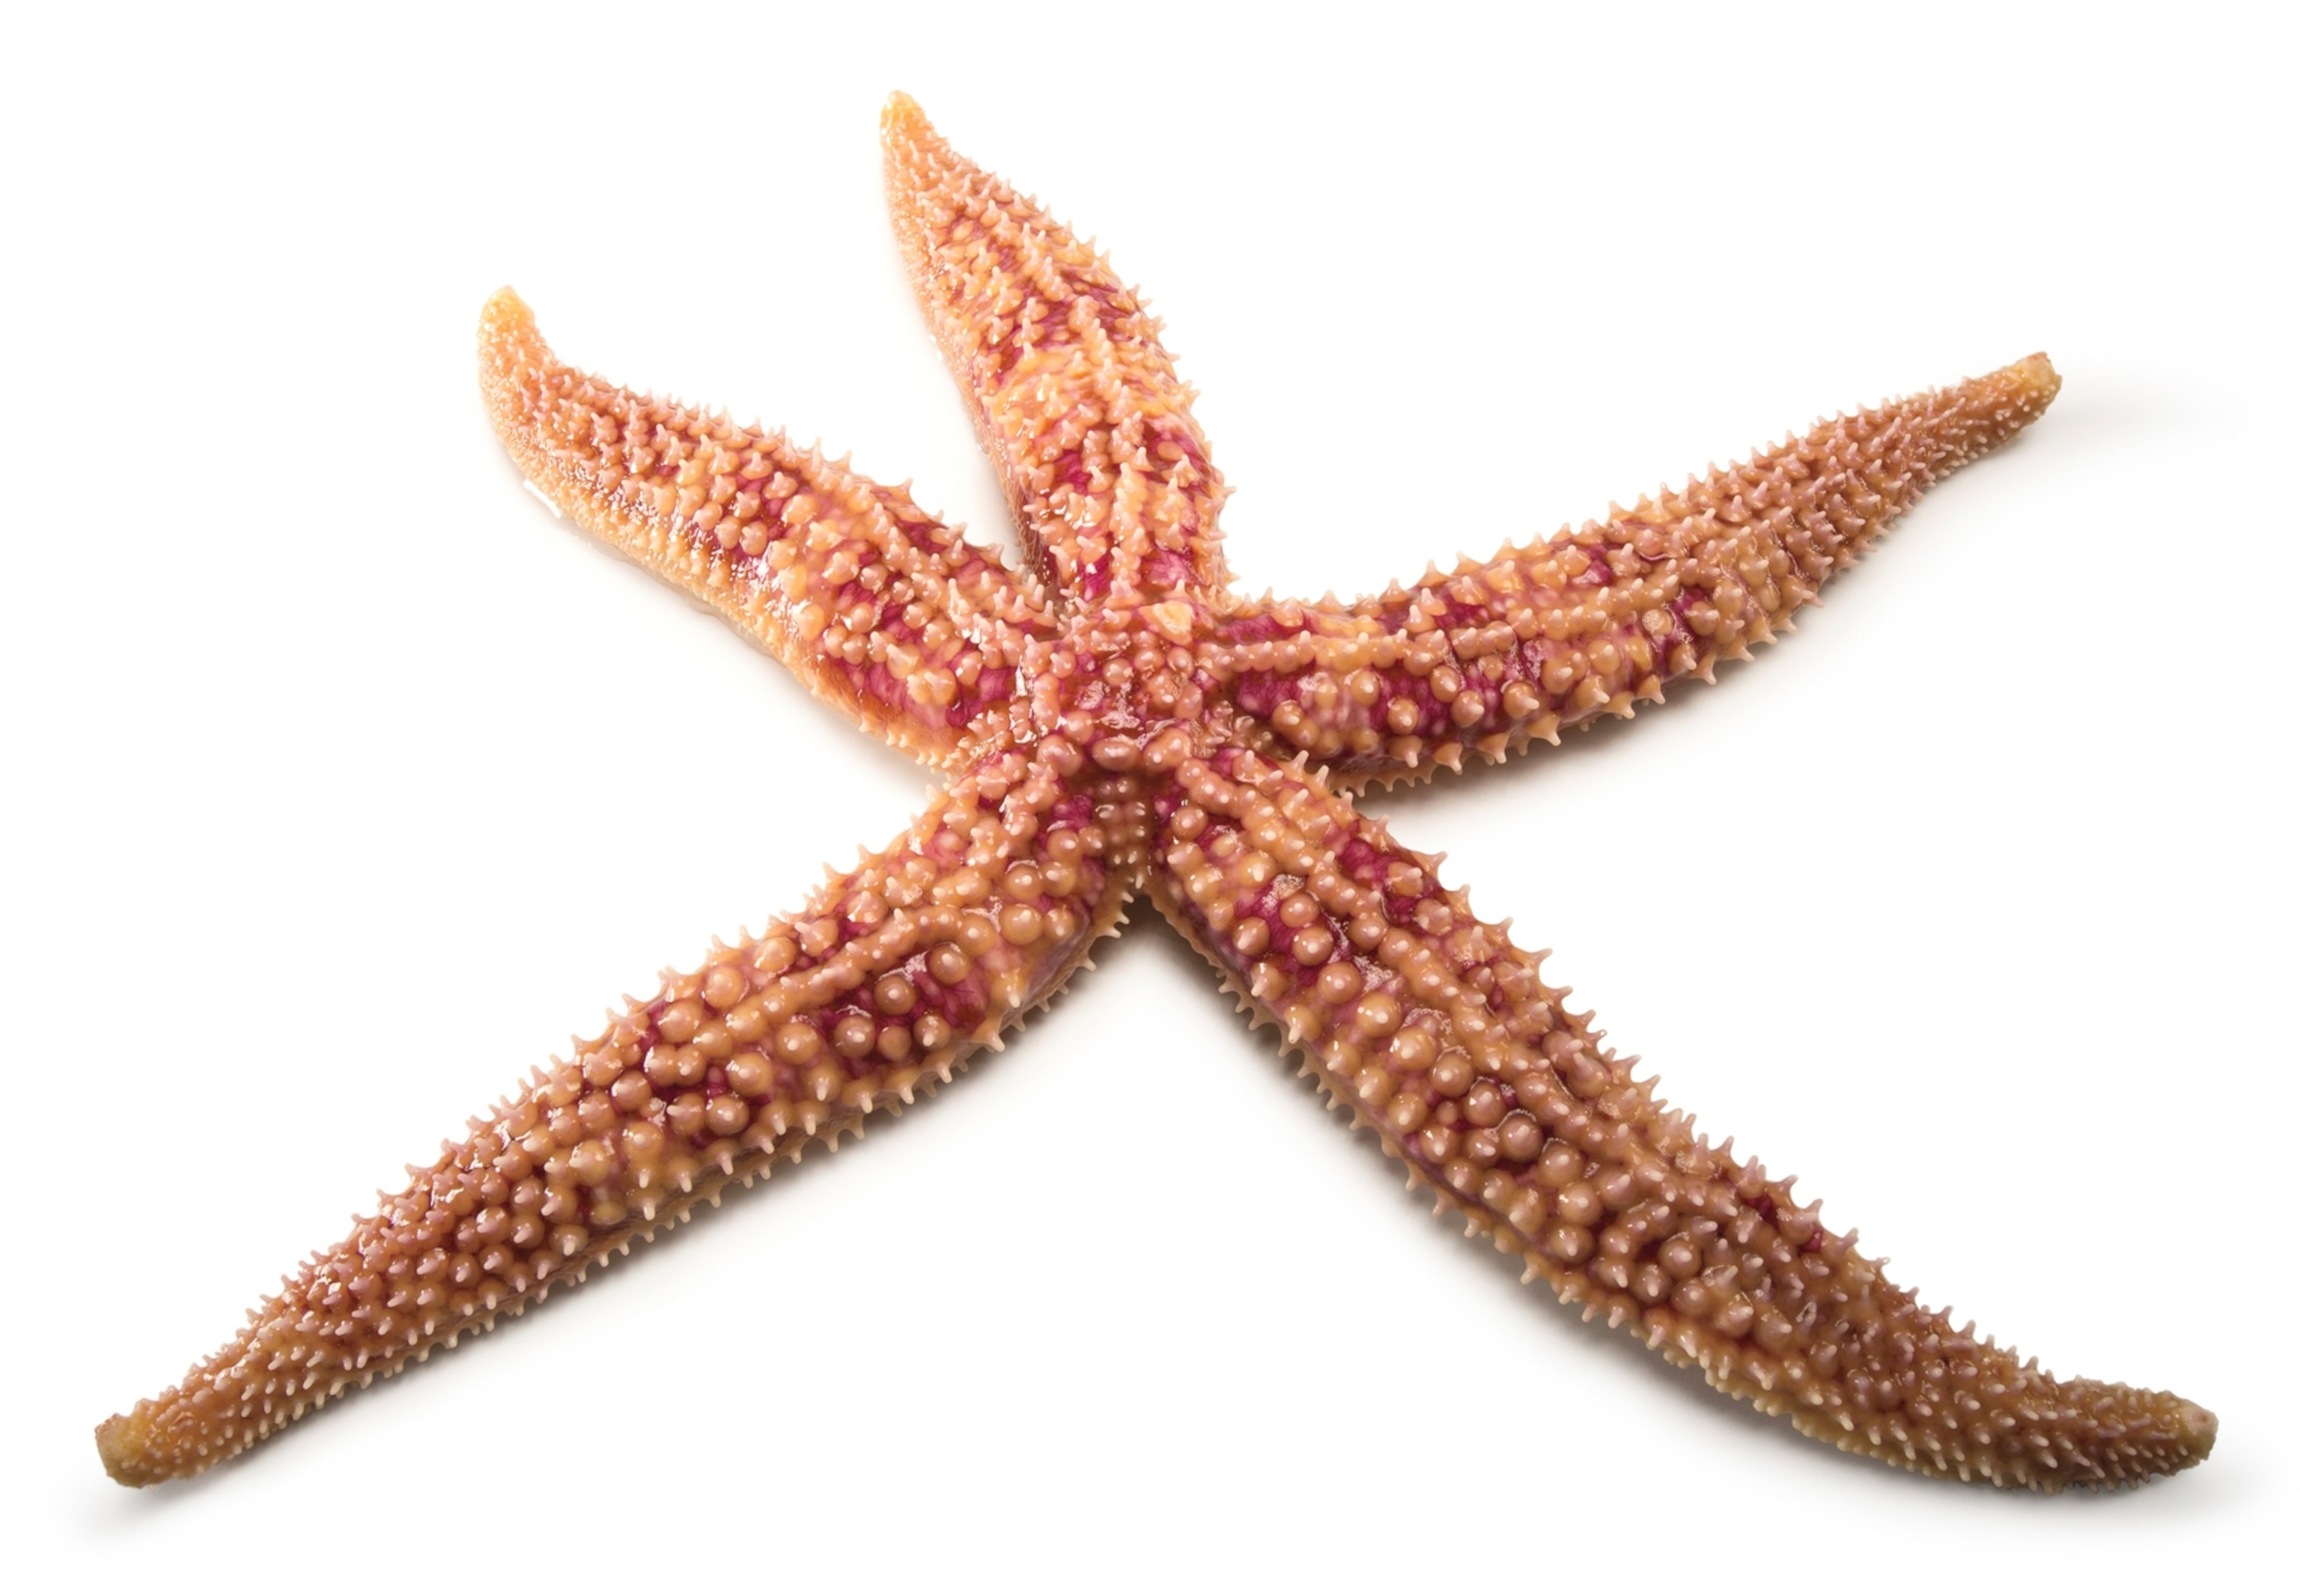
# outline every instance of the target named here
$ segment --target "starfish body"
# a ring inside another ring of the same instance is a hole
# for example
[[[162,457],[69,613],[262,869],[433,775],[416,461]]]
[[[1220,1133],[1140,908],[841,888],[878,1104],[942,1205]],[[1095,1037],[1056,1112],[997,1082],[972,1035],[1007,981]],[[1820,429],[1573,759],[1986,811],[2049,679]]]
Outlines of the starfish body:
[[[346,1240],[315,1257],[181,1385],[98,1428],[106,1468],[133,1484],[203,1470],[326,1400],[493,1322],[720,1193],[933,1088],[1062,984],[1143,892],[1396,1159],[1536,1279],[1808,1433],[1915,1471],[2040,1487],[2132,1483],[2200,1461],[2215,1434],[2212,1415],[2171,1394],[2051,1376],[1921,1306],[1775,1177],[1694,1135],[1522,952],[1347,796],[1353,787],[1492,758],[1632,705],[1765,639],[1941,475],[2012,436],[2045,410],[2059,383],[2044,357],[1850,417],[1607,520],[1349,605],[1243,601],[1230,593],[1216,525],[1224,490],[1151,319],[1102,261],[1031,202],[955,154],[900,96],[884,119],[889,192],[901,247],[1025,535],[1029,569],[1018,575],[892,490],[774,436],[596,381],[556,361],[508,290],[488,304],[480,333],[482,382],[496,426],[527,477],[588,529],[721,612],[833,704],[951,778],[925,815],[887,849],[829,881],[804,911],[712,954],[502,1104]]]

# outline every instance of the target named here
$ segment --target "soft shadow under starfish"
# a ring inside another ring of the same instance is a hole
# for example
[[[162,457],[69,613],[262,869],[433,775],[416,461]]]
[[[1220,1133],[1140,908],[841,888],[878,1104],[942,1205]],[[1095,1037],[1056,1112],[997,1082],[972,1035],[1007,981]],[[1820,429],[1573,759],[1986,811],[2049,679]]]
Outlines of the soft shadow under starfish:
[[[1807,1433],[1913,1470],[2046,1488],[2135,1482],[2204,1459],[2215,1420],[2177,1396],[2047,1376],[1918,1305],[1776,1179],[1696,1137],[1541,980],[1537,964],[1348,800],[1348,789],[1506,752],[1632,704],[1762,642],[1939,476],[2009,438],[2045,410],[2059,383],[2045,357],[1848,418],[1609,520],[1349,605],[1243,601],[1229,591],[1215,519],[1225,493],[1151,319],[1103,262],[1036,205],[954,154],[899,95],[884,115],[888,188],[902,249],[1022,527],[1031,570],[1018,576],[890,490],[783,440],[597,382],[556,362],[508,290],[489,303],[481,328],[482,380],[496,427],[528,478],[589,530],[722,613],[830,702],[952,778],[910,832],[759,937],[724,948],[533,1082],[262,1308],[248,1328],[172,1391],[98,1429],[106,1468],[131,1484],[199,1472],[335,1394],[491,1323],[718,1193],[935,1085],[1062,983],[1141,890],[1441,1201],[1561,1293]]]

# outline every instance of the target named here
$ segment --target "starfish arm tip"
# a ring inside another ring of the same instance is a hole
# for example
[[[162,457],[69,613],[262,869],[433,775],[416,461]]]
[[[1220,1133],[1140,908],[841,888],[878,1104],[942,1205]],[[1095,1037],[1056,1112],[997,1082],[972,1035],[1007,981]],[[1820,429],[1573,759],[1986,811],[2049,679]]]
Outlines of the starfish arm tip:
[[[100,1457],[108,1476],[124,1486],[140,1486],[149,1483],[138,1465],[143,1455],[144,1426],[139,1415],[114,1415],[96,1427],[94,1434]]]

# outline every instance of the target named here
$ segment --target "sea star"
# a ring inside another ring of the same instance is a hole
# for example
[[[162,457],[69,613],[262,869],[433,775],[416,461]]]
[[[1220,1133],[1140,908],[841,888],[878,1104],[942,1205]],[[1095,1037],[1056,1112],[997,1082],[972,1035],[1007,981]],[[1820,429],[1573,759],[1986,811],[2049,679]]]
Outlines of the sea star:
[[[2215,1436],[2213,1416],[2173,1395],[2049,1376],[1920,1306],[1760,1167],[1694,1136],[1505,937],[1346,796],[1350,788],[1505,754],[1636,702],[1763,641],[1935,480],[2036,420],[2059,387],[2045,357],[1849,417],[1624,514],[1349,605],[1242,601],[1229,591],[1215,521],[1225,492],[1152,320],[1108,266],[1029,201],[956,154],[900,95],[883,118],[889,195],[902,251],[1021,525],[1032,574],[1020,577],[891,490],[776,436],[601,384],[558,362],[507,289],[481,321],[482,383],[496,428],[529,479],[592,532],[718,611],[854,719],[951,777],[905,836],[824,886],[803,913],[712,954],[504,1103],[342,1243],[315,1258],[180,1386],[97,1429],[106,1469],[134,1485],[202,1471],[328,1399],[490,1324],[719,1193],[932,1087],[1062,984],[1141,890],[1407,1170],[1536,1277],[1804,1431],[1915,1471],[2040,1487],[2132,1483],[2201,1461]]]

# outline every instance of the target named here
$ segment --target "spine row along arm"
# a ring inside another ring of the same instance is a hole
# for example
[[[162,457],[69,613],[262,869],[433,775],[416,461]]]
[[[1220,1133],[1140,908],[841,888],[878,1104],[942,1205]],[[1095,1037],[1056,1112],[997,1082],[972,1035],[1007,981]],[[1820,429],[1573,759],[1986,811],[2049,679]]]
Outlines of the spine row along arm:
[[[1016,676],[1030,640],[1051,635],[1054,623],[1041,594],[917,506],[904,489],[886,487],[783,438],[603,383],[559,362],[541,339],[528,307],[506,289],[488,304],[480,328],[481,383],[496,428],[522,471],[556,506],[627,556],[712,608],[863,727],[946,770],[960,767],[1020,694]]]
[[[1102,258],[1032,201],[951,149],[907,97],[895,96],[882,122],[888,195],[896,233],[924,310],[972,411],[1026,538],[1048,580],[1075,602],[1120,604],[1180,594],[1202,598],[1227,584],[1216,519],[1226,493],[1159,335],[1159,325]]]
[[[1626,715],[1679,677],[1698,676],[1771,638],[1832,573],[1849,565],[1929,487],[1950,471],[2002,445],[2041,414],[2060,386],[2048,361],[2038,354],[1984,377],[1838,419],[1736,466],[1542,544],[1515,548],[1346,607],[1261,603],[1234,616],[1206,669],[1250,722],[1258,746],[1281,760],[1304,752],[1346,786],[1423,777],[1474,752],[1492,761],[1604,714]]]
[[[1043,1001],[1117,923],[1129,878],[1105,861],[1101,827],[1054,774],[1009,751],[991,755],[957,783],[893,847],[828,882],[804,912],[711,955],[483,1117],[341,1242],[314,1255],[227,1345],[189,1370],[181,1384],[100,1426],[97,1445],[112,1477],[135,1485],[194,1474],[232,1456],[325,1401],[479,1330],[693,1212],[696,1204],[859,1126],[876,1108],[898,1111]]]
[[[1429,861],[1400,846],[1314,777],[1226,748],[1183,764],[1160,809],[1150,892],[1167,915],[1412,1174],[1539,1279],[1679,1363],[1698,1364],[1712,1384],[1838,1445],[1912,1470],[2044,1488],[2135,1482],[2198,1461],[2212,1441],[2212,1416],[2176,1396],[2090,1381],[2060,1381],[1922,1307],[1760,1167],[1699,1140],[1654,1094],[1541,979],[1537,964],[1438,883]]]

